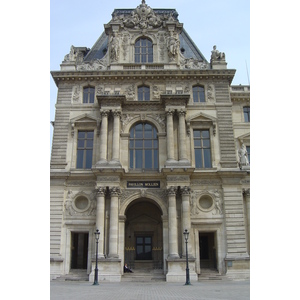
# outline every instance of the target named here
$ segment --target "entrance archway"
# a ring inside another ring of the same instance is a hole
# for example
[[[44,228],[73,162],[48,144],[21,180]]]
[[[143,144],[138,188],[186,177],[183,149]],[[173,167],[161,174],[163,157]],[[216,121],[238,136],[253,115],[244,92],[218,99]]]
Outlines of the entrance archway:
[[[163,269],[163,236],[162,215],[162,211],[155,203],[148,199],[142,198],[130,203],[125,212],[126,217],[125,230],[125,262],[130,268],[147,270],[152,269]]]

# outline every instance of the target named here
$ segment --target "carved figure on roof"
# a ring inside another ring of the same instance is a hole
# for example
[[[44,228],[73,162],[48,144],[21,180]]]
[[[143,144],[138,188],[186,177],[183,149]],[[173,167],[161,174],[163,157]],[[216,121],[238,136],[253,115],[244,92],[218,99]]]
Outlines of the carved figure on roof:
[[[225,60],[225,54],[224,52],[220,52],[216,49],[216,45],[214,45],[213,48],[214,49],[210,52],[212,53],[211,56],[211,60]]]
[[[76,59],[75,47],[73,45],[70,47],[70,51],[69,54],[65,55],[64,60],[65,61],[75,61]]]

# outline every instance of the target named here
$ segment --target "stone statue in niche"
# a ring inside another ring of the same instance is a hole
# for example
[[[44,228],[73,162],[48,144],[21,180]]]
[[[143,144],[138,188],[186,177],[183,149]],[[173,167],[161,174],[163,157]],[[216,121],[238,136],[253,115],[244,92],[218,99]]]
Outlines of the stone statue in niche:
[[[225,53],[223,52],[219,52],[216,48],[216,44],[215,46],[214,44],[213,49],[211,52],[211,58],[212,62],[214,60],[221,60],[225,61]]]
[[[240,167],[244,166],[248,166],[249,164],[248,157],[248,153],[245,145],[243,144],[245,143],[242,143],[241,148],[238,150],[239,162]]]
[[[171,33],[167,40],[167,45],[168,53],[170,60],[170,61],[174,61],[179,51],[180,43],[177,33],[173,32],[173,34],[171,31]]]
[[[119,57],[119,39],[116,33],[114,31],[110,39],[110,57],[112,61],[118,61]]]

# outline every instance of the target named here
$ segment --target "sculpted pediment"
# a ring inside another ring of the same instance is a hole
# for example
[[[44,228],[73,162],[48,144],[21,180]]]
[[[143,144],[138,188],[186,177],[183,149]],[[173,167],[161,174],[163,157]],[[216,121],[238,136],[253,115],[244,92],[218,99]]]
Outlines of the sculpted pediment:
[[[81,115],[71,119],[70,121],[71,125],[71,133],[73,137],[74,135],[75,125],[76,127],[85,128],[97,128],[97,135],[99,135],[99,131],[100,123],[101,119],[94,116],[92,116],[88,114],[85,114]]]
[[[200,112],[196,114],[191,116],[188,119],[187,117],[187,122],[212,122],[214,123],[218,120],[214,117],[209,115],[202,112]]]

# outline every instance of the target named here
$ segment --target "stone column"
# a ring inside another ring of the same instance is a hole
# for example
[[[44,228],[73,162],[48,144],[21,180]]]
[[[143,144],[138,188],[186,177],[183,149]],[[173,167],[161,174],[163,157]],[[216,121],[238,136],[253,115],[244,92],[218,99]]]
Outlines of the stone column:
[[[120,163],[120,157],[119,159],[120,153],[120,118],[121,112],[117,110],[113,112],[114,119],[113,130],[113,146],[112,161],[119,163]]]
[[[189,257],[193,255],[192,254],[191,250],[192,250],[191,244],[192,246],[191,239],[192,235],[191,228],[190,209],[190,187],[184,186],[186,187],[181,188],[182,202],[182,221],[181,219],[182,225],[182,231],[181,229],[182,237],[182,253],[185,258],[186,256],[186,249],[185,240],[183,236],[183,232],[184,232],[186,228],[190,234],[188,245],[188,251]]]
[[[170,187],[168,190],[168,214],[169,242],[169,253],[168,257],[171,258],[179,258],[178,251],[178,235],[177,220],[176,199],[176,187]]]
[[[96,227],[100,232],[98,247],[98,257],[100,258],[104,257],[104,238],[105,234],[104,234],[105,214],[105,194],[106,188],[104,187],[100,187],[97,191],[97,199],[96,218]]]
[[[174,149],[174,139],[173,118],[174,110],[169,109],[167,112],[167,161],[173,161],[175,160]]]
[[[111,199],[110,202],[110,212],[109,233],[109,252],[108,257],[111,258],[118,258],[118,243],[119,215],[119,196],[120,190],[118,187],[117,187],[110,188]]]
[[[108,115],[109,111],[100,111],[102,118],[100,134],[100,162],[107,162],[107,144],[108,126]]]
[[[189,160],[187,160],[186,141],[186,134],[185,117],[186,113],[185,111],[181,109],[182,110],[178,111],[179,119],[179,161],[183,161],[187,162]]]

